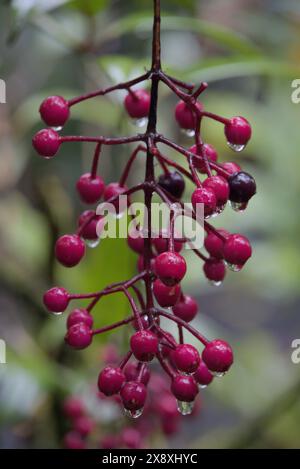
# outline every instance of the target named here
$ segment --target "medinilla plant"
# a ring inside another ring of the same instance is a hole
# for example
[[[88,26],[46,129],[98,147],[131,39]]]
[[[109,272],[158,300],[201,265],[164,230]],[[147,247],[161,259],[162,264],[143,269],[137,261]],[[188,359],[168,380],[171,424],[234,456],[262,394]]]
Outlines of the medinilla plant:
[[[137,274],[132,278],[109,285],[100,291],[79,294],[71,293],[62,287],[53,287],[44,294],[44,304],[51,313],[59,314],[65,311],[73,300],[90,300],[85,308],[77,308],[70,312],[67,321],[66,343],[76,349],[84,349],[92,343],[94,336],[124,326],[133,325],[135,331],[130,338],[129,351],[118,365],[108,365],[99,373],[98,389],[107,396],[119,395],[127,415],[136,418],[141,415],[147,398],[148,366],[155,358],[170,379],[170,390],[177,400],[179,411],[185,415],[191,413],[200,386],[204,387],[211,383],[215,376],[223,376],[233,364],[233,351],[225,340],[206,338],[190,324],[197,314],[198,308],[195,299],[184,293],[180,284],[188,269],[182,251],[187,244],[203,263],[203,271],[208,280],[216,284],[223,282],[227,268],[239,272],[251,256],[251,245],[245,236],[222,229],[216,229],[208,220],[221,214],[228,202],[235,211],[244,211],[256,190],[255,179],[233,162],[219,163],[216,149],[201,138],[201,125],[204,119],[211,119],[224,127],[225,138],[233,151],[242,151],[251,137],[251,126],[244,117],[224,117],[206,110],[199,98],[208,86],[206,82],[199,85],[184,82],[165,73],[161,65],[160,24],[160,0],[154,0],[154,13],[151,67],[147,72],[129,81],[67,100],[60,96],[50,96],[40,105],[40,115],[49,128],[40,130],[33,138],[33,146],[40,155],[48,159],[55,157],[61,146],[69,142],[95,142],[95,151],[90,172],[82,175],[77,182],[78,194],[83,202],[92,206],[103,201],[113,207],[115,218],[120,218],[127,208],[129,213],[135,194],[143,192],[146,217],[144,225],[137,224],[136,229],[128,233],[128,246],[139,255]],[[118,90],[124,90],[126,94],[124,105],[129,117],[140,125],[147,122],[146,131],[132,136],[67,136],[60,133],[69,118],[73,107],[88,99],[95,99]],[[56,242],[55,253],[57,260],[66,267],[71,268],[83,260],[87,246],[93,247],[97,245],[104,227],[104,218],[95,208],[84,211],[79,218],[76,233],[62,235]],[[195,141],[189,149],[181,146],[159,133],[157,119],[159,85],[168,87],[178,98],[173,121]],[[98,329],[93,328],[93,310],[102,297],[122,291],[128,301],[133,313],[120,321]],[[106,145],[133,146],[131,156],[119,180],[106,185],[98,172],[101,150]],[[181,212],[199,222],[199,206],[203,209],[206,253],[194,246],[191,239],[176,234],[175,222]],[[168,230],[154,231],[152,212],[154,194],[169,208]],[[137,155],[144,155],[145,177],[131,186],[126,185]],[[185,210],[183,200],[186,177],[196,186],[191,199],[192,209]],[[178,338],[160,325],[161,317],[173,322],[178,326]],[[184,331],[191,333],[203,348],[201,356],[197,348],[185,342]],[[172,149],[182,156],[183,164],[176,162],[164,154],[164,146]],[[129,374],[124,371],[133,356],[137,362]],[[156,174],[156,162],[162,170],[161,174]],[[126,196],[126,205],[120,203]]]

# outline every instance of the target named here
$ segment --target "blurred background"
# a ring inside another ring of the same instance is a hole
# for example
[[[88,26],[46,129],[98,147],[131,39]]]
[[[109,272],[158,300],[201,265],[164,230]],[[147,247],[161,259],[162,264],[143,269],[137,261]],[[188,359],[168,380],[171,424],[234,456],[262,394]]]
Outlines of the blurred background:
[[[210,86],[201,99],[208,110],[226,116],[241,115],[249,119],[253,128],[253,138],[243,153],[235,154],[226,146],[222,126],[210,121],[203,126],[204,140],[216,146],[221,161],[235,161],[256,178],[258,191],[244,215],[227,208],[215,225],[246,234],[254,246],[254,255],[241,274],[229,272],[224,285],[216,289],[206,283],[198,259],[187,254],[189,273],[185,281],[185,291],[197,297],[201,309],[194,325],[209,337],[222,337],[234,347],[236,364],[225,378],[217,380],[201,393],[201,407],[195,417],[182,418],[178,430],[168,437],[160,428],[146,444],[160,448],[296,448],[300,446],[300,366],[292,363],[292,340],[300,338],[299,297],[300,258],[299,253],[299,124],[300,106],[291,102],[292,81],[300,77],[300,3],[295,0],[202,0],[162,0],[163,18],[162,46],[164,68],[168,73],[193,82],[208,81]],[[72,292],[94,291],[109,283],[132,276],[136,267],[136,255],[128,251],[125,240],[106,240],[89,252],[82,265],[70,270],[59,267],[53,256],[53,246],[58,234],[73,232],[78,215],[84,209],[75,192],[75,182],[91,162],[93,146],[66,144],[56,158],[47,162],[36,155],[31,146],[32,135],[43,126],[38,113],[39,104],[47,95],[60,94],[67,98],[135,76],[148,67],[151,48],[152,4],[151,0],[47,0],[0,1],[0,78],[6,81],[7,104],[0,104],[0,255],[0,338],[6,341],[7,364],[0,364],[0,446],[6,448],[59,448],[66,425],[61,410],[62,399],[69,394],[82,394],[89,400],[89,388],[94,386],[109,341],[125,353],[129,330],[119,331],[96,339],[87,351],[75,352],[64,346],[65,318],[48,315],[41,303],[43,290],[60,283]],[[104,98],[88,101],[75,108],[65,130],[65,134],[114,135],[135,133],[136,129],[125,115],[122,103],[125,94],[120,92]],[[192,144],[179,130],[172,116],[176,100],[165,87],[160,88],[159,130],[186,147]],[[117,180],[129,150],[105,148],[99,170],[106,181]],[[98,326],[128,315],[128,305],[121,296],[113,296],[100,302],[96,315]],[[115,420],[122,421],[126,417],[107,414],[103,405],[89,401],[88,406],[96,416],[103,437]],[[143,176],[142,158],[135,166],[134,180]],[[187,186],[186,199],[192,189]]]

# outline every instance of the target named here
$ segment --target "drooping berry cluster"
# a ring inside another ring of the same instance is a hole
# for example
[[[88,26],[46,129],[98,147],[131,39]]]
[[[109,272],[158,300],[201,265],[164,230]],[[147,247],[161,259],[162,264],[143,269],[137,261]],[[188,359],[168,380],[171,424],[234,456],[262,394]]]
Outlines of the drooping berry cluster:
[[[243,211],[256,191],[255,179],[233,162],[218,163],[218,155],[213,146],[201,140],[201,122],[206,117],[223,124],[226,138],[232,150],[241,151],[251,137],[251,127],[247,120],[241,117],[225,118],[206,111],[203,105],[198,99],[207,87],[206,82],[197,87],[166,75],[160,66],[160,1],[154,0],[155,17],[154,21],[152,66],[149,72],[133,80],[69,100],[57,96],[48,98],[41,105],[40,112],[43,119],[51,127],[37,133],[32,140],[37,153],[47,158],[54,157],[62,143],[73,141],[95,142],[96,146],[91,171],[78,179],[77,188],[81,200],[88,204],[95,204],[102,200],[113,204],[117,218],[121,216],[124,210],[120,203],[120,196],[126,196],[129,209],[134,193],[143,191],[148,215],[147,230],[140,227],[137,234],[128,233],[128,246],[138,254],[138,274],[131,279],[113,284],[100,291],[86,294],[72,294],[60,287],[54,287],[44,294],[44,303],[50,312],[57,313],[65,311],[72,299],[89,299],[90,303],[84,308],[72,310],[67,321],[66,342],[75,349],[84,349],[90,345],[94,336],[127,324],[133,324],[135,331],[131,337],[129,351],[118,366],[107,365],[99,374],[98,389],[107,396],[119,394],[126,412],[134,418],[141,415],[147,398],[148,363],[156,358],[171,380],[171,392],[177,398],[179,411],[184,414],[190,413],[200,386],[207,386],[215,375],[220,376],[228,371],[233,362],[233,353],[229,344],[219,339],[209,340],[190,325],[198,310],[196,300],[183,292],[180,284],[186,273],[187,267],[182,252],[185,243],[190,244],[192,240],[177,237],[174,228],[178,205],[183,206],[181,200],[185,187],[184,175],[196,185],[191,200],[193,208],[188,215],[197,219],[197,206],[203,203],[204,211],[205,246],[208,256],[193,247],[193,251],[203,262],[204,276],[216,285],[223,281],[227,267],[235,271],[240,270],[251,256],[251,247],[247,238],[237,233],[232,234],[223,229],[215,229],[206,219],[220,214],[229,201],[234,210]],[[128,91],[124,103],[128,115],[135,119],[148,118],[148,125],[144,133],[128,137],[93,137],[61,136],[57,129],[64,125],[70,114],[70,107],[85,100],[121,89]],[[92,209],[84,211],[79,218],[76,233],[62,236],[56,243],[55,252],[58,261],[67,267],[73,267],[82,260],[87,246],[95,247],[103,228],[103,218]],[[173,142],[156,131],[159,82],[165,85],[179,98],[174,117],[179,126],[194,138],[194,145],[187,149]],[[102,146],[131,144],[137,143],[119,181],[106,185],[97,173]],[[92,311],[102,296],[123,292],[132,308],[132,315],[118,323],[110,324],[100,329],[93,329]],[[151,204],[154,193],[170,208],[170,223],[167,231],[154,234],[152,227]],[[132,187],[127,187],[126,182],[135,158],[140,154],[145,154],[145,180]],[[178,327],[178,339],[159,326],[162,317],[174,322]],[[164,155],[161,146],[166,146],[178,152],[188,166],[177,163]],[[184,330],[189,331],[203,346],[202,354],[192,345],[184,342]],[[139,362],[130,380],[126,379],[126,366],[132,355]],[[134,86],[147,80],[151,81],[151,92],[133,89]],[[164,172],[156,177],[154,169],[156,160]]]
[[[178,412],[176,400],[169,388],[169,384],[165,374],[152,371],[150,381],[150,371],[147,365],[143,370],[141,381],[148,386],[150,398],[147,402],[142,416],[133,426],[128,419],[120,419],[122,403],[119,395],[114,395],[108,398],[100,392],[91,395],[90,385],[88,395],[84,392],[66,397],[63,402],[63,412],[68,424],[68,431],[64,434],[63,445],[69,449],[100,448],[104,449],[127,448],[131,449],[148,448],[152,446],[152,440],[156,440],[159,433],[163,435],[168,439],[179,431],[182,417]],[[136,361],[131,359],[124,368],[125,381],[129,382],[136,379],[142,366]],[[117,352],[113,346],[109,346],[104,350],[108,363],[116,363],[118,356]],[[192,416],[198,415],[200,408],[200,400],[193,410]],[[105,419],[101,418],[105,406]]]

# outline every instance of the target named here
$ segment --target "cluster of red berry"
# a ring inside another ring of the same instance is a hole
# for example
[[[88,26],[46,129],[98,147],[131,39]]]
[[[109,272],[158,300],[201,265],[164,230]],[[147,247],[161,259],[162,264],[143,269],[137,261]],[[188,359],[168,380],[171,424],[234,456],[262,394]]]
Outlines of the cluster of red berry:
[[[128,420],[120,419],[120,413],[122,406],[122,402],[118,394],[108,398],[100,392],[95,392],[95,398],[90,400],[85,394],[68,396],[63,403],[63,413],[68,422],[68,429],[64,436],[63,445],[69,449],[82,449],[99,447],[103,449],[126,448],[135,449],[151,447],[158,434],[163,434],[166,438],[170,438],[179,431],[182,417],[178,412],[176,400],[171,392],[165,375],[155,371],[151,373],[151,382],[149,366],[143,368],[142,381],[148,387],[150,398],[147,402],[142,416],[134,426]],[[135,361],[130,361],[124,368],[125,377],[127,382],[135,380],[139,372],[140,364]],[[118,356],[114,348],[107,347],[104,351],[109,363],[117,363]],[[198,400],[198,405],[194,407],[191,417],[198,415],[200,410],[200,401]],[[105,400],[105,418],[101,417]]]
[[[179,204],[185,188],[184,175],[196,185],[191,199],[193,208],[189,216],[197,219],[197,204],[204,204],[205,247],[210,256],[205,255],[197,249],[192,249],[204,262],[204,274],[211,281],[217,284],[223,280],[227,266],[235,271],[241,270],[251,255],[251,247],[247,238],[239,234],[231,234],[224,230],[214,228],[206,219],[221,213],[229,200],[235,210],[244,210],[249,200],[256,192],[256,185],[253,177],[233,162],[218,163],[216,150],[210,145],[202,141],[200,127],[204,118],[210,118],[224,125],[225,136],[231,148],[240,152],[251,137],[251,127],[246,119],[239,117],[229,119],[207,112],[198,98],[207,87],[206,82],[198,86],[180,81],[165,74],[160,67],[158,40],[159,29],[156,14],[154,24],[153,64],[150,71],[133,80],[69,100],[56,96],[49,97],[41,105],[40,112],[43,119],[51,128],[39,131],[33,138],[33,144],[38,153],[47,158],[54,157],[62,143],[72,141],[95,142],[96,146],[91,172],[80,177],[77,188],[82,201],[88,204],[98,203],[101,198],[115,206],[117,215],[120,215],[119,195],[127,195],[129,207],[132,194],[143,190],[148,211],[148,226],[146,236],[142,228],[138,236],[128,235],[128,245],[140,255],[138,266],[139,273],[131,279],[113,284],[100,291],[86,294],[71,294],[63,288],[55,287],[44,293],[44,303],[50,312],[59,313],[64,312],[72,299],[91,299],[86,308],[72,310],[67,321],[66,343],[77,349],[82,349],[90,345],[94,336],[132,322],[136,330],[130,340],[130,350],[118,366],[108,366],[99,374],[98,389],[107,396],[119,394],[126,412],[134,418],[141,416],[146,400],[148,364],[155,356],[171,379],[171,391],[178,401],[178,408],[182,414],[190,413],[200,386],[205,386],[213,380],[213,375],[220,376],[227,372],[233,361],[232,349],[225,341],[218,339],[209,341],[189,324],[197,313],[197,305],[194,299],[182,292],[180,284],[187,270],[186,262],[180,252],[188,239],[177,238],[174,231],[174,221],[177,215],[173,203]],[[68,118],[72,106],[86,99],[93,98],[120,89],[127,90],[124,106],[130,117],[136,119],[149,118],[146,132],[132,136],[111,138],[99,137],[60,136],[59,131]],[[58,239],[55,249],[57,260],[67,267],[76,266],[84,256],[86,244],[93,246],[97,243],[102,219],[92,210],[87,210],[79,217],[77,234],[65,235]],[[167,139],[156,131],[158,86],[160,82],[167,86],[180,99],[175,109],[175,118],[179,126],[194,138],[194,145],[187,149]],[[97,171],[102,145],[117,145],[138,143],[119,181],[105,186]],[[129,301],[133,314],[122,321],[97,329],[93,329],[92,310],[102,296],[122,291]],[[151,202],[153,194],[157,194],[170,208],[170,225],[166,238],[162,232],[154,237],[151,224]],[[128,189],[125,183],[133,162],[139,152],[146,154],[146,172],[144,181]],[[165,145],[181,154],[188,164],[188,169],[162,154],[161,145]],[[178,340],[159,326],[161,316],[175,322],[178,327]],[[184,342],[184,330],[188,331],[203,344],[204,349],[201,356],[195,347]],[[125,367],[132,354],[139,362],[129,382],[126,378]],[[134,90],[132,86],[151,79],[151,93],[145,90]],[[157,179],[154,173],[154,160],[161,165],[163,172]],[[141,290],[141,283],[145,287],[146,301]],[[162,308],[173,308],[169,312]],[[159,2],[155,1],[156,9]]]

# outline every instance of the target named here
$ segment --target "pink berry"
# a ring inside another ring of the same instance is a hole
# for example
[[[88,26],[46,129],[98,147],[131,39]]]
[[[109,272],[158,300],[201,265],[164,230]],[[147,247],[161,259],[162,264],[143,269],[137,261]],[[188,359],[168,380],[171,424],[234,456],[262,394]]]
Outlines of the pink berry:
[[[142,436],[140,431],[135,428],[129,427],[125,427],[122,432],[120,437],[122,445],[123,446],[130,449],[138,449],[141,447],[142,441]]]
[[[90,240],[94,240],[98,239],[97,230],[98,223],[102,220],[102,217],[97,215],[96,214],[93,210],[85,210],[80,216],[78,222],[78,227],[81,228],[83,224],[85,226],[84,227],[81,231],[81,236],[85,239]]]
[[[115,435],[105,435],[102,439],[100,443],[100,447],[103,449],[114,449],[118,448],[119,444],[119,438]]]
[[[217,206],[220,207],[224,206],[227,202],[229,197],[229,185],[225,178],[221,176],[211,176],[204,180],[203,185],[204,188],[209,189],[215,194]]]
[[[215,339],[207,344],[203,351],[202,358],[209,370],[213,372],[222,373],[227,372],[233,362],[233,353],[231,348],[229,344],[224,341],[219,339]]]
[[[113,204],[117,213],[119,213],[126,209],[127,205],[123,207],[118,196],[120,196],[126,192],[127,188],[124,186],[120,186],[120,184],[116,182],[113,182],[106,186],[104,193],[104,200],[109,203]],[[113,201],[109,200],[113,198],[115,198]]]
[[[214,377],[207,367],[203,360],[202,359],[199,365],[199,366],[193,375],[197,382],[199,384],[202,386],[206,386],[210,384],[213,381]]]
[[[189,106],[183,101],[179,101],[176,106],[175,111],[175,118],[179,126],[183,129],[194,129],[196,124],[196,119],[195,114],[192,110],[190,106]],[[198,102],[197,101],[196,105],[199,110],[199,111],[203,111],[203,107],[202,103]]]
[[[157,403],[157,410],[158,414],[162,421],[172,419],[176,419],[179,417],[176,400],[175,401],[174,396],[168,393],[163,393],[163,394]]]
[[[83,323],[76,323],[69,328],[65,336],[65,342],[70,346],[75,349],[82,349],[87,348],[91,344],[93,336],[92,337],[92,332],[90,328],[87,324]]]
[[[126,381],[136,381],[138,378],[140,376],[140,381],[145,385],[147,385],[149,381],[150,377],[150,370],[147,364],[144,363],[141,375],[140,374],[141,366],[140,368],[140,363],[136,362],[131,362],[126,365],[126,366],[124,370],[125,378],[126,376]]]
[[[68,305],[69,301],[69,295],[67,291],[63,288],[61,287],[54,287],[50,289],[44,294],[43,299],[44,304],[48,310],[52,312],[57,313],[65,311]]]
[[[140,361],[147,362],[152,360],[158,351],[158,341],[157,337],[153,332],[146,330],[141,330],[136,332],[132,337],[131,335],[130,343],[131,349],[135,357]]]
[[[77,418],[84,414],[85,409],[81,398],[73,396],[69,396],[71,397],[66,398],[63,404],[63,411],[64,413],[67,417],[72,419]]]
[[[229,175],[231,175],[237,172],[241,171],[241,167],[237,164],[234,162],[225,162],[220,164],[220,166],[225,170],[231,174]]]
[[[125,409],[132,411],[136,411],[143,408],[146,400],[147,393],[146,388],[144,384],[139,382],[132,381],[124,384],[120,392],[120,395]]]
[[[193,402],[199,392],[197,384],[194,378],[191,376],[179,375],[178,373],[173,379],[171,387],[171,393],[175,396],[177,400],[184,402]]]
[[[155,271],[158,277],[165,285],[169,286],[173,286],[177,284],[182,280],[185,275],[186,271],[186,263],[183,257],[179,253],[168,251],[163,253],[156,257],[155,262]]]
[[[82,201],[88,204],[93,204],[99,201],[103,194],[104,190],[104,182],[100,176],[91,177],[91,173],[84,173],[79,179],[76,184],[77,190],[80,196]]]
[[[160,306],[165,307],[169,307],[173,306],[178,302],[181,292],[181,290],[180,285],[168,286],[166,285],[158,279],[156,279],[153,284],[153,292],[156,299]]]
[[[128,233],[128,244],[131,249],[135,252],[139,254],[143,254],[144,250],[144,238],[141,233],[137,230],[133,231],[135,232]]]
[[[239,234],[231,234],[226,240],[224,244],[224,257],[226,261],[230,264],[235,265],[244,265],[246,261],[250,258],[252,253],[252,249],[249,241],[246,237]]]
[[[43,129],[36,133],[32,140],[33,147],[34,147],[38,154],[47,158],[54,157],[57,152],[60,146],[60,137],[58,133],[52,129]]]
[[[162,430],[165,436],[169,437],[177,433],[179,428],[179,420],[174,418],[172,419],[162,421]]]
[[[218,156],[216,149],[211,145],[209,144],[203,144],[202,149],[202,156],[206,155],[206,156],[209,161],[214,163],[217,162]],[[203,159],[197,158],[193,158],[193,163],[200,173],[205,174],[206,172],[206,167],[205,163]],[[188,150],[196,155],[201,155],[201,153],[199,149],[198,151],[197,145],[193,145]]]
[[[56,243],[55,248],[55,254],[57,259],[60,263],[66,267],[71,267],[75,266],[80,262],[83,257],[85,253],[85,245],[79,236],[74,234],[75,235],[65,235],[59,238]]]
[[[217,201],[215,194],[210,188],[200,187],[199,187],[193,192],[191,200],[195,211],[197,210],[197,204],[203,204],[204,206],[204,217],[208,217],[210,216],[216,211]]]
[[[252,133],[250,124],[245,118],[238,116],[239,117],[234,117],[230,119],[229,123],[225,125],[224,130],[227,140],[230,144],[235,145],[246,145],[250,138]]]
[[[41,117],[48,126],[53,127],[59,127],[63,126],[68,119],[70,112],[68,103],[63,97],[59,96],[50,96],[43,101],[40,106],[39,110]]]
[[[163,357],[166,358],[170,357],[171,359],[171,354],[173,350],[174,349],[170,347],[171,344],[176,345],[176,341],[173,335],[170,333],[166,331],[165,332],[165,336],[166,336],[170,339],[168,340],[163,336],[160,337],[164,340],[164,345],[162,342],[160,345],[160,350]]]
[[[120,368],[112,367],[113,366],[108,366],[102,370],[99,375],[98,380],[98,385],[99,391],[107,396],[111,396],[118,393],[121,389],[125,381],[125,376],[123,372]]]
[[[70,431],[65,435],[64,440],[64,446],[66,449],[70,449],[75,450],[85,449],[86,444],[79,433],[75,431]]]
[[[141,89],[130,93],[128,93],[124,101],[125,108],[130,117],[136,119],[140,119],[148,116],[149,111],[150,107],[150,94],[145,90]]]
[[[213,282],[222,282],[224,278],[226,273],[226,269],[225,265],[223,261],[218,259],[210,258],[203,264],[203,268],[206,278]]]
[[[187,373],[194,373],[198,367],[200,362],[200,357],[198,352],[196,348],[189,344],[181,344],[176,347],[175,352],[172,352],[172,359],[178,370]]]
[[[173,311],[175,315],[186,322],[188,322],[192,321],[195,317],[198,311],[198,307],[197,303],[193,297],[186,295],[184,295],[177,304],[173,307]]]
[[[68,329],[75,324],[80,323],[84,323],[90,328],[92,328],[93,324],[93,318],[91,314],[85,309],[81,308],[77,308],[72,311],[69,315],[67,319],[67,327]]]
[[[74,423],[74,430],[80,434],[81,436],[85,437],[90,434],[93,430],[95,426],[94,422],[90,417],[86,416],[81,416],[75,420]]]
[[[207,235],[204,241],[204,244],[205,248],[211,256],[217,259],[221,259],[223,258],[223,254],[224,242],[226,242],[214,233],[215,232],[210,231]],[[217,231],[223,236],[226,238],[231,234],[229,232],[223,229],[218,229]]]

